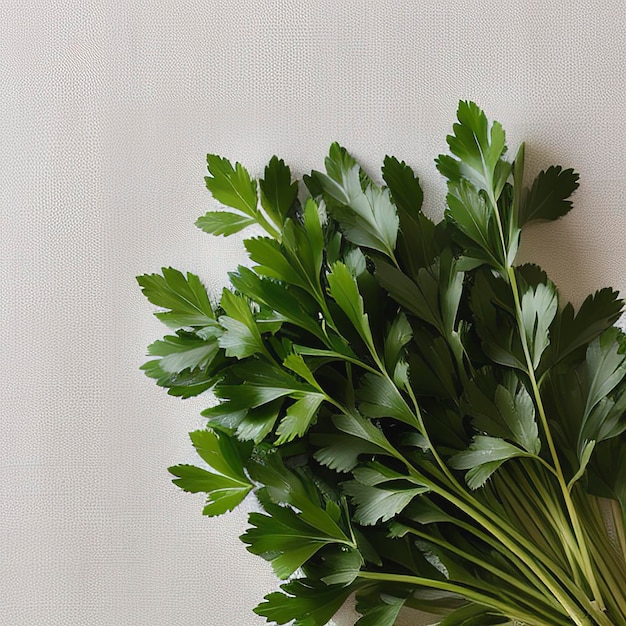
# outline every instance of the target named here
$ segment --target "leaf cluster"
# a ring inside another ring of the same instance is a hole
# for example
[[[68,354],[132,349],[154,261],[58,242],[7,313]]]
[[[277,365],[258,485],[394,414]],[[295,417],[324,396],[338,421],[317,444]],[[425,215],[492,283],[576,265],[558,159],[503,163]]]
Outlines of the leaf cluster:
[[[300,187],[283,161],[274,156],[258,181],[240,164],[209,154],[207,188],[227,210],[209,212],[196,222],[204,232],[227,236],[256,224],[265,234],[244,241],[253,266],[236,268],[218,302],[212,302],[199,278],[170,268],[137,278],[148,300],[160,309],[155,315],[174,332],[147,348],[152,359],[142,368],[171,394],[187,398],[210,391],[218,401],[204,411],[208,428],[190,435],[204,466],[179,465],[169,469],[179,487],[208,496],[204,514],[217,516],[236,507],[250,492],[255,494],[262,510],[250,515],[250,529],[241,537],[249,550],[270,562],[278,577],[289,580],[255,609],[276,625],[324,626],[352,593],[356,594],[360,626],[393,626],[403,608],[441,613],[440,626],[498,624],[514,618],[530,626],[626,624],[626,564],[598,527],[598,496],[616,501],[619,548],[626,502],[626,339],[614,325],[623,308],[615,291],[605,288],[588,297],[579,309],[560,304],[558,290],[539,267],[514,265],[520,239],[528,222],[558,219],[568,213],[579,178],[570,168],[550,167],[525,186],[523,144],[510,163],[503,129],[472,102],[460,102],[454,132],[446,139],[451,153],[437,158],[437,167],[449,183],[445,219],[436,225],[422,211],[423,194],[418,179],[407,163],[386,156],[379,186],[339,144],[332,144],[323,172],[312,172]]]

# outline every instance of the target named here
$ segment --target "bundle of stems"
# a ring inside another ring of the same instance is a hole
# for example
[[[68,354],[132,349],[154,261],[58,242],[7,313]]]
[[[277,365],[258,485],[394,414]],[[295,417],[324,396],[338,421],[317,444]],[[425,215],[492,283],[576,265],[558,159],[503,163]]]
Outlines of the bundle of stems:
[[[142,368],[171,394],[185,398],[207,392],[218,401],[204,411],[208,427],[190,434],[203,466],[179,465],[169,468],[181,489],[207,494],[205,515],[225,514],[253,492],[263,510],[250,514],[250,527],[242,537],[249,551],[266,559],[285,583],[254,610],[272,623],[323,626],[354,593],[361,626],[393,626],[404,608],[436,613],[439,626],[482,626],[515,620],[528,626],[626,626],[626,542],[624,526],[626,495],[626,338],[615,325],[623,308],[617,293],[606,287],[589,296],[578,309],[560,304],[556,287],[538,266],[514,264],[522,231],[530,222],[559,219],[569,211],[579,177],[570,169],[550,167],[525,186],[523,144],[509,163],[503,129],[472,102],[461,102],[446,154],[435,161],[449,185],[444,219],[436,224],[422,213],[422,189],[411,168],[393,157],[385,157],[380,185],[370,178],[346,150],[334,143],[325,162],[326,172],[312,172],[300,187],[283,161],[274,156],[258,181],[238,163],[209,154],[207,188],[227,210],[209,211],[196,222],[207,233],[227,236],[250,227],[254,235],[244,243],[252,263],[230,273],[230,285],[214,303],[197,276],[170,268],[137,278],[146,297],[161,309],[155,315],[175,332],[149,346],[150,361]]]

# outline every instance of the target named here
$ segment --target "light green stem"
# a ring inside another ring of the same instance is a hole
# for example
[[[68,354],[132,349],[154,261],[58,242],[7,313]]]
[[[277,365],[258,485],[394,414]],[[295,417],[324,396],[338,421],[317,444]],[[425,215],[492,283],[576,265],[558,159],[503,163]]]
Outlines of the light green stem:
[[[414,576],[369,572],[360,572],[357,577],[369,580],[376,580],[409,584],[432,588],[459,594],[474,602],[493,609],[510,618],[522,621],[529,626],[545,626],[544,622],[538,622],[535,615],[516,610],[509,603],[503,603],[498,599],[467,586],[461,586],[453,583]]]
[[[591,588],[594,600],[600,610],[605,610],[604,602],[597,583],[586,544],[586,538],[582,528],[565,479],[549,425],[536,379],[533,363],[529,349],[525,331],[522,320],[522,313],[518,287],[514,267],[508,267],[508,273],[515,304],[518,327],[527,366],[528,373],[535,401],[539,414],[545,437],[549,450],[556,476],[567,510],[576,540],[581,561],[581,568]]]

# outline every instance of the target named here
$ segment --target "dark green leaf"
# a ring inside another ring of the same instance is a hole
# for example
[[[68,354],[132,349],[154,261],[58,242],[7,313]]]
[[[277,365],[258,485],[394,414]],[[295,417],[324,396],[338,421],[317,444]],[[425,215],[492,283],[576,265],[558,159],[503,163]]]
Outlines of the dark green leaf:
[[[265,596],[265,601],[254,609],[255,613],[264,617],[269,621],[278,624],[285,624],[293,622],[293,626],[325,626],[353,592],[353,587],[340,585],[329,586],[305,579],[299,579],[280,586],[285,593],[276,592]]]
[[[156,317],[172,328],[188,327],[202,327],[215,325],[214,314],[205,288],[196,275],[188,272],[186,277],[179,271],[173,268],[162,268],[162,276],[158,274],[144,275],[136,278],[144,294],[152,304],[170,310],[166,312],[155,313]]]
[[[185,398],[196,396],[211,388],[216,383],[216,378],[210,368],[187,370],[174,374],[163,371],[160,366],[160,359],[146,362],[141,368],[149,377],[156,380],[157,385],[167,388],[169,395]]]
[[[289,212],[297,197],[298,191],[298,183],[291,181],[291,172],[288,166],[286,166],[283,160],[273,156],[265,169],[264,178],[259,181],[261,193],[261,202],[263,207],[274,223],[281,228]]]
[[[328,512],[322,502],[323,498],[318,490],[313,484],[309,484],[305,476],[299,476],[285,467],[278,453],[273,452],[248,464],[249,473],[254,480],[264,485],[264,490],[274,504],[288,504],[297,509],[301,512],[301,520],[316,528],[317,532],[333,538],[339,542],[350,542],[344,532],[338,525],[336,520]]]
[[[392,156],[385,156],[382,172],[383,178],[390,191],[393,200],[399,211],[415,219],[421,210],[423,199],[423,192],[419,183],[419,179],[415,176],[413,170],[403,161],[401,162],[396,158]]]
[[[429,487],[417,484],[411,479],[388,468],[379,463],[374,463],[353,470],[355,480],[343,483],[344,491],[349,495],[356,506],[356,510],[353,517],[356,522],[363,525],[375,525],[379,520],[386,522],[400,512],[417,496],[429,492]]]
[[[264,507],[269,515],[254,513],[250,514],[249,521],[253,528],[249,528],[241,538],[244,543],[248,544],[248,550],[254,554],[260,555],[267,560],[271,561],[273,569],[278,577],[284,579],[290,576],[323,547],[338,542],[334,536],[329,536],[319,529],[303,520],[301,515],[288,508],[266,502]],[[361,560],[359,556],[359,568]]]
[[[458,395],[456,387],[456,371],[453,359],[447,342],[441,337],[437,337],[424,329],[415,328],[414,333],[414,340],[411,346],[412,350],[409,354],[409,366],[411,387],[417,395],[436,397],[448,397],[456,400]]]
[[[342,545],[336,545],[331,548],[327,548],[324,552],[323,557],[323,568],[329,572],[320,579],[327,585],[349,585],[354,582],[364,563],[363,557],[355,548]]]
[[[387,370],[393,372],[402,354],[403,349],[413,336],[412,328],[403,313],[399,313],[394,319],[390,327],[385,340],[385,363]]]
[[[356,413],[347,414],[333,416],[333,422],[337,429],[343,432],[368,442],[381,448],[393,456],[397,455],[397,452],[387,439],[382,430],[377,427],[370,421],[365,419]]]
[[[208,424],[214,428],[233,433],[242,441],[253,441],[257,443],[261,442],[273,429],[283,405],[283,400],[281,396],[277,399],[266,402],[255,408],[242,408],[246,403],[239,400],[228,400],[203,411],[202,415],[208,418]]]
[[[460,182],[449,182],[448,186],[447,205],[445,216],[469,241],[469,246],[464,238],[459,239],[459,243],[466,249],[470,256],[478,258],[499,269],[506,266],[508,250],[504,252],[498,231],[493,207],[464,178]]]
[[[368,442],[349,435],[341,434],[315,434],[310,437],[310,440],[314,445],[323,446],[315,452],[314,457],[319,463],[339,472],[347,472],[351,470],[358,464],[359,456],[363,454],[373,455],[374,454],[385,454],[385,451],[378,446]]]
[[[240,444],[225,434],[205,429],[189,433],[194,447],[201,458],[215,471],[234,480],[239,480],[244,483],[249,483],[244,471],[244,463],[249,458],[252,448],[249,444]]]
[[[376,594],[378,603],[369,602],[365,607],[363,602],[357,603],[357,609],[364,615],[356,622],[355,626],[394,626],[402,608],[406,600],[407,593],[400,597],[386,593]]]
[[[237,272],[229,275],[233,286],[242,294],[274,311],[286,321],[306,330],[317,337],[323,340],[325,336],[317,320],[318,308],[313,300],[309,298],[307,294],[298,289],[277,281],[262,278],[248,268],[240,266]]]
[[[572,209],[572,202],[567,200],[578,187],[578,175],[571,169],[564,170],[559,166],[551,166],[546,170],[539,173],[530,190],[526,192],[520,205],[519,216],[519,224],[522,226],[533,221],[542,220],[555,220],[567,214]]]
[[[499,279],[495,279],[485,272],[479,271],[475,274],[474,284],[471,292],[470,303],[476,326],[484,351],[488,357],[496,363],[524,371],[527,370],[521,342],[512,318],[509,313],[509,303],[500,297],[499,288],[503,282]]]
[[[357,391],[357,396],[360,401],[359,408],[362,414],[368,417],[392,417],[413,426],[418,427],[417,419],[398,389],[389,379],[381,375],[368,373],[363,376],[361,385]]]
[[[547,366],[551,366],[572,354],[577,350],[587,345],[616,322],[623,310],[623,300],[619,299],[619,293],[609,288],[605,288],[586,298],[576,314],[572,305],[568,303],[562,311],[558,313],[550,330],[551,345],[546,355]]]
[[[438,268],[433,267],[419,269],[415,282],[400,270],[393,266],[381,260],[377,260],[375,275],[382,287],[387,290],[393,299],[410,312],[433,326],[443,334],[444,330],[439,309],[439,283],[437,273]]]

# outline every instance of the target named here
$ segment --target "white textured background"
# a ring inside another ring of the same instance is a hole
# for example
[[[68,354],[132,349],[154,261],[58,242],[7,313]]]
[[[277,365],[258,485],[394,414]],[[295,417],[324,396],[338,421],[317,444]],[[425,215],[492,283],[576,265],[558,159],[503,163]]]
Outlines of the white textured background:
[[[454,119],[458,99],[474,99],[507,129],[511,148],[526,139],[529,175],[555,162],[576,168],[582,176],[574,212],[558,223],[529,229],[521,253],[543,264],[566,297],[578,303],[588,292],[609,284],[625,292],[626,3],[622,0],[554,1],[418,0],[185,0],[0,0],[0,364],[0,624],[10,626],[52,625],[249,626],[265,623],[250,610],[276,584],[267,564],[246,552],[237,538],[246,525],[243,511],[214,521],[201,516],[201,498],[181,493],[172,485],[165,467],[194,459],[186,432],[200,426],[203,401],[171,399],[138,371],[148,344],[163,334],[133,277],[169,265],[199,273],[215,294],[242,255],[240,239],[213,239],[194,228],[193,221],[211,205],[203,184],[205,153],[212,152],[243,161],[255,175],[274,152],[293,165],[298,175],[320,166],[331,140],[339,140],[374,171],[388,152],[406,160],[420,172],[428,199],[426,209],[433,216],[442,212],[443,187],[433,164]],[[355,618],[347,613],[338,623],[352,625]]]

